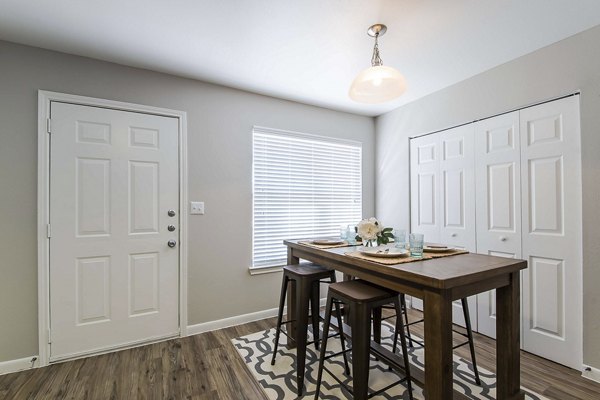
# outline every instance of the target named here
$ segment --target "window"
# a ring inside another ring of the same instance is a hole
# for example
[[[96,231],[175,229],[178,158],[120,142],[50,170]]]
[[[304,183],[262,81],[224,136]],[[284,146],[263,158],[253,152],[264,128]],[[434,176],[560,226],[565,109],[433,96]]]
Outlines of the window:
[[[358,142],[287,132],[255,127],[253,131],[253,257],[252,268],[261,268],[280,265],[285,265],[287,259],[286,248],[282,243],[284,239],[301,238],[339,237],[340,225],[356,224],[362,217],[362,179],[361,168],[362,146]]]

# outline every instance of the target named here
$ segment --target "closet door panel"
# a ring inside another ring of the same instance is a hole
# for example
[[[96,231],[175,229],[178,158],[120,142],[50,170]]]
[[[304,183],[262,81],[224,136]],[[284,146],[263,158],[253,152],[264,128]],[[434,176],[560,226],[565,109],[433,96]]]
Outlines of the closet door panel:
[[[521,110],[521,137],[523,254],[528,262],[528,268],[523,273],[523,349],[579,370],[582,363],[582,267],[581,240],[581,173],[579,112],[578,95],[563,99]]]
[[[440,180],[441,180],[439,201],[440,205],[440,243],[476,252],[475,217],[475,185],[474,162],[474,124],[468,124],[440,132]],[[460,300],[453,302],[453,322],[465,327],[464,314]],[[476,295],[468,298],[472,330],[477,330],[477,310]]]
[[[474,163],[474,124],[469,124],[442,132],[440,136],[440,143],[442,151],[440,162],[440,177],[441,181],[440,212],[441,216],[440,239],[442,243],[467,249],[474,252],[476,248],[475,223],[475,195],[474,190],[475,186]]]
[[[440,186],[439,169],[440,150],[439,141],[439,134],[433,134],[413,139],[411,139],[410,153],[411,171],[411,232],[422,233],[425,235],[425,241],[432,242],[439,242],[440,238],[439,195]]]
[[[476,245],[478,253],[513,258],[521,258],[521,231],[520,138],[519,112],[513,112],[477,122],[475,128],[475,143],[476,219]],[[496,337],[495,291],[478,294],[478,331],[491,337]]]
[[[440,238],[439,193],[440,181],[439,174],[440,156],[439,133],[411,139],[410,144],[411,220],[411,232],[424,233],[424,240],[430,242],[439,242]],[[412,297],[410,306],[423,311],[423,300]]]

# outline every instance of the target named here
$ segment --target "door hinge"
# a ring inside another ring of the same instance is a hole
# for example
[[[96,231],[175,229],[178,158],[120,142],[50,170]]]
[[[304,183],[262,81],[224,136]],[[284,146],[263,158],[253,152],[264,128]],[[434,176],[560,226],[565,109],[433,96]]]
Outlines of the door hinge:
[[[47,224],[47,238],[51,238],[51,225],[49,224]]]
[[[49,118],[47,118],[47,133],[49,134],[53,133],[51,131],[51,119]]]
[[[52,343],[51,336],[51,330],[49,329],[47,329],[47,340],[48,344],[51,344]]]

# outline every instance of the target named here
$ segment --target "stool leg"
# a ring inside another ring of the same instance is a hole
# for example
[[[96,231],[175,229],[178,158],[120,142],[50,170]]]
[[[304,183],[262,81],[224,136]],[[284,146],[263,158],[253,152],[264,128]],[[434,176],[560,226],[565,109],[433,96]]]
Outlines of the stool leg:
[[[289,278],[284,274],[282,280],[282,285],[281,289],[279,307],[278,312],[278,316],[276,328],[276,335],[274,345],[274,349],[272,358],[271,365],[274,365],[277,352],[281,329],[283,313],[284,308],[285,304],[285,300],[288,284]]]
[[[407,379],[407,387],[409,391],[409,399],[412,400],[413,399],[412,388],[411,376],[410,371],[410,365],[406,341],[406,337],[401,317],[397,317],[396,322],[396,327],[395,340],[399,333],[404,362],[405,370],[405,375]],[[400,301],[397,296],[394,300],[394,304],[396,309],[396,314],[401,316],[402,310]]]
[[[376,343],[380,344],[381,342],[381,335],[382,313],[382,308],[380,307],[375,307],[372,312],[373,318],[373,339]]]
[[[305,279],[298,279],[296,282],[296,325],[296,330],[295,334],[296,344],[297,383],[297,392],[298,396],[302,395],[304,387],[305,366],[306,358],[306,350],[308,323],[309,305],[311,290],[311,283]]]
[[[368,397],[368,386],[371,331],[371,326],[370,322],[371,314],[371,308],[366,304],[357,303],[352,305],[350,312],[350,316],[352,335],[352,362],[353,384],[354,388],[353,393],[355,400],[366,400]]]
[[[412,338],[410,335],[410,327],[408,324],[408,311],[406,307],[406,297],[404,293],[400,293],[400,308],[402,311],[399,318],[397,313],[396,316],[396,322],[400,321],[400,326],[402,326],[402,329],[406,328],[406,337],[408,337],[408,344],[412,349],[413,345],[412,342]],[[398,328],[396,328],[396,332],[394,334],[394,345],[392,351],[395,353],[398,346]],[[404,322],[401,321],[404,319]]]
[[[317,282],[313,282],[311,290],[311,296],[310,300],[311,304],[311,315],[313,335],[315,348],[317,351],[319,348],[319,323],[320,289],[320,281],[315,281]]]
[[[471,359],[475,376],[476,385],[480,385],[481,383],[477,367],[473,336],[472,332],[468,302],[466,298],[462,298],[461,301],[467,331],[468,339],[471,355]]]
[[[336,315],[338,323],[342,353],[345,369],[346,374],[350,376],[350,371],[347,356],[345,345],[345,338],[343,328],[343,323],[341,311],[340,304],[336,302],[335,304],[336,310]]]
[[[332,295],[328,294],[326,308],[324,324],[323,335],[323,340],[321,345],[319,361],[318,373],[316,385],[315,396],[315,400],[318,400],[322,378],[324,362],[326,351],[329,332],[331,314],[333,303]]]
[[[408,337],[409,341],[409,345],[412,349],[413,343],[412,338],[410,332],[410,328],[408,324],[409,324],[408,315],[406,303],[405,294],[401,293],[403,294],[400,294],[400,299],[401,307],[403,311],[404,320],[405,322],[404,323],[406,327],[406,336]]]

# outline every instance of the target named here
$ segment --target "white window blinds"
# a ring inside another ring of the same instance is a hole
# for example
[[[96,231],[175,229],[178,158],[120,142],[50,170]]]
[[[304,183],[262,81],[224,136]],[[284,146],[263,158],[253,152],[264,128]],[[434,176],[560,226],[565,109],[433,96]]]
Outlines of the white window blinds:
[[[298,238],[312,238],[339,237],[341,225],[355,224],[360,221],[362,214],[362,183],[361,166],[362,148],[359,142],[345,141],[316,136],[278,131],[254,127],[253,135],[253,269],[286,264],[286,247],[282,244],[283,239]]]

